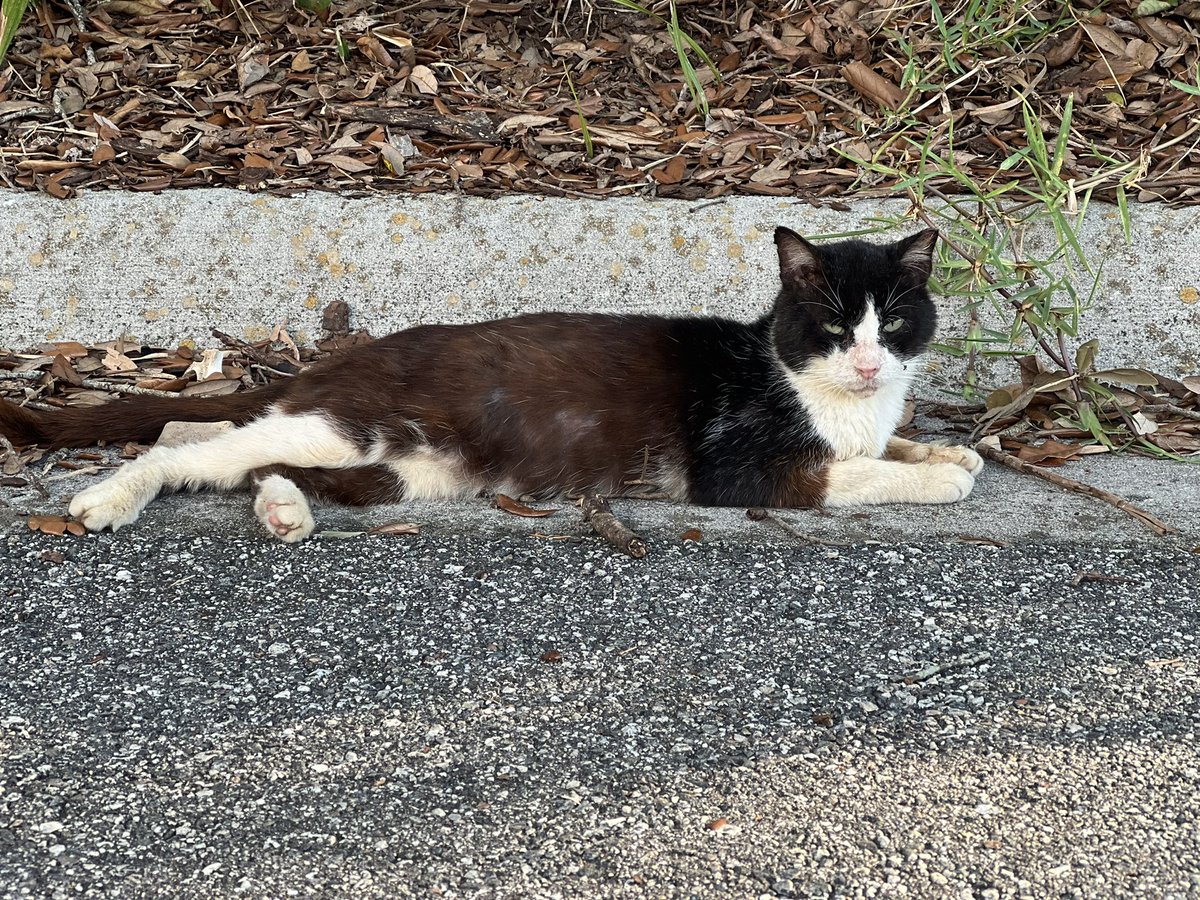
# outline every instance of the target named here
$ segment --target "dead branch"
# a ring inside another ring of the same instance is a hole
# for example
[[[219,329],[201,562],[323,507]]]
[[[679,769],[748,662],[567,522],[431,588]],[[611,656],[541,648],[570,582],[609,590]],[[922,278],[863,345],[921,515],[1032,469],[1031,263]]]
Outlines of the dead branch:
[[[1069,491],[1087,495],[1107,503],[1119,509],[1140,522],[1161,536],[1179,533],[1176,529],[1121,497],[1103,489],[1067,478],[1054,472],[1022,460],[985,441],[977,442],[975,450],[987,458],[1019,472],[1041,478]]]
[[[242,352],[260,365],[279,375],[295,376],[303,369],[277,352],[269,351],[264,352],[254,345],[214,328],[211,332],[212,336],[223,342],[227,346]]]
[[[428,131],[462,141],[494,142],[497,138],[497,132],[488,115],[478,112],[462,119],[404,107],[381,107],[342,103],[328,103],[320,113],[326,117],[334,117],[354,121],[390,125],[401,128]]]
[[[903,677],[903,683],[909,685],[923,682],[940,674],[977,665],[987,661],[991,659],[991,652],[984,651],[977,654],[933,665]]]
[[[584,520],[600,535],[615,547],[633,558],[642,559],[647,555],[646,542],[616,517],[606,499],[597,493],[584,493],[579,500]]]

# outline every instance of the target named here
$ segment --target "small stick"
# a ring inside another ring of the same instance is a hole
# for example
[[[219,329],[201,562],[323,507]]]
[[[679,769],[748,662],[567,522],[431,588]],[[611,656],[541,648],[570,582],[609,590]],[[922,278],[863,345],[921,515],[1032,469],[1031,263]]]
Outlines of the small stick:
[[[43,483],[48,483],[72,478],[82,476],[93,475],[101,471],[101,467],[93,465],[72,470],[63,473],[43,478]]]
[[[1071,579],[1071,587],[1078,587],[1086,581],[1106,581],[1112,584],[1133,584],[1133,578],[1126,578],[1121,575],[1106,575],[1102,572],[1076,572],[1075,577]]]
[[[0,380],[36,380],[42,378],[46,373],[39,371],[27,372],[19,372],[4,370],[0,370]]]
[[[926,681],[940,674],[959,669],[974,666],[991,659],[991,652],[984,651],[975,655],[961,658],[930,666],[912,674],[904,676],[902,680],[904,684],[910,685]]]
[[[579,500],[584,519],[595,531],[615,547],[633,558],[642,559],[647,555],[646,542],[616,517],[606,499],[597,493],[584,493]]]
[[[1200,411],[1186,409],[1174,404],[1168,403],[1163,403],[1159,404],[1151,404],[1143,406],[1140,411],[1146,413],[1151,413],[1168,412],[1179,417],[1194,420],[1200,420]]]
[[[747,517],[753,521],[769,521],[796,539],[808,543],[837,547],[853,547],[852,543],[842,542],[824,539],[798,530],[767,509],[760,507],[750,507],[746,512]]]
[[[172,392],[145,388],[121,382],[102,379],[84,378],[81,382],[82,386],[98,390],[124,393],[134,395],[179,398],[179,394]]]
[[[1139,521],[1161,536],[1179,533],[1176,529],[1149,513],[1117,495],[1097,487],[1072,480],[1047,469],[1036,466],[984,441],[980,441],[975,448],[981,455],[1016,471],[1041,478],[1067,490],[1087,495],[1103,501],[1112,505]]]
[[[82,6],[81,0],[67,0],[68,7],[71,11],[76,24],[78,33],[82,36],[87,30],[87,24],[84,12]],[[89,65],[96,65],[96,60],[95,55],[90,43],[85,44],[85,55]]]

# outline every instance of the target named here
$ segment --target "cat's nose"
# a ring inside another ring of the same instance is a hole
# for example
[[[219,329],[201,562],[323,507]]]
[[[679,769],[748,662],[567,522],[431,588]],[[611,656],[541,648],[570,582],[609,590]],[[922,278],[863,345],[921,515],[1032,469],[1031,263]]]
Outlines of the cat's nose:
[[[880,366],[856,366],[855,368],[858,375],[865,380],[869,381],[875,377],[880,370]]]

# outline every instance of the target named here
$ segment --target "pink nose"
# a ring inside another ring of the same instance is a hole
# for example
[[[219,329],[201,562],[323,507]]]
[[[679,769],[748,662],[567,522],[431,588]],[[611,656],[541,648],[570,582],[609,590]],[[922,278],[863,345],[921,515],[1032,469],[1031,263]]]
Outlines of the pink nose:
[[[860,377],[867,381],[869,381],[875,377],[881,369],[877,366],[871,367],[856,367],[856,371]]]

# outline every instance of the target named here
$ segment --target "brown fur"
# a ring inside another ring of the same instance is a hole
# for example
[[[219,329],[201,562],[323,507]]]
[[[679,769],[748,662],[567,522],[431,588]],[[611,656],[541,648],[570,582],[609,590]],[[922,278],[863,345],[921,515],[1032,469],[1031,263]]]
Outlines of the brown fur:
[[[169,421],[206,422],[228,420],[241,425],[261,413],[286,390],[286,382],[278,382],[253,391],[214,398],[159,398],[136,396],[121,398],[100,406],[69,408],[50,413],[24,408],[0,399],[0,433],[19,446],[36,444],[55,449],[66,447],[83,447],[101,443],[154,442]]]

